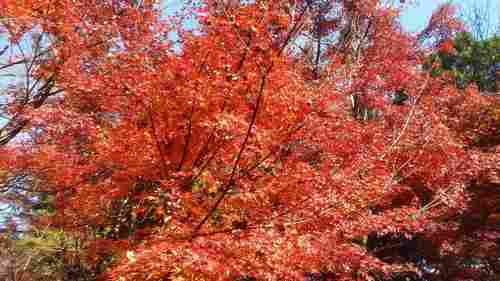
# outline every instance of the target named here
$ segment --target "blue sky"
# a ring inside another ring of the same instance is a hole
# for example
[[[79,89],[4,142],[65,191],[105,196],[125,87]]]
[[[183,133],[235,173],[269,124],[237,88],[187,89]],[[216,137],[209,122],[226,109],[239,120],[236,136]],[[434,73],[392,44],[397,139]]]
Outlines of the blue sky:
[[[411,32],[415,32],[423,29],[429,20],[432,13],[439,5],[443,3],[448,2],[448,0],[422,0],[418,1],[413,1],[418,3],[413,4],[401,14],[401,23],[407,30]],[[496,18],[495,24],[498,24],[500,17],[500,1],[496,0],[456,0],[452,3],[458,4],[461,8],[458,12],[460,13],[463,9],[467,9],[469,7],[473,4],[478,4],[483,7],[489,2],[491,10],[490,10],[492,18]]]
[[[401,14],[401,23],[407,30],[411,32],[415,32],[423,29],[429,20],[432,13],[439,5],[446,1],[440,0],[421,0],[419,4],[413,4],[406,10]]]

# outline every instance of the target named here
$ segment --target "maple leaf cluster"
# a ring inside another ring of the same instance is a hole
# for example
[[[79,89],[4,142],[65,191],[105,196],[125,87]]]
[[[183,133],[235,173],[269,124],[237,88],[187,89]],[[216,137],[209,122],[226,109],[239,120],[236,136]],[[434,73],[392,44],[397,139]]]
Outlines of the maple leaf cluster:
[[[452,280],[485,274],[481,269],[463,266],[471,257],[498,264],[498,210],[500,178],[498,147],[490,144],[487,150],[470,140],[495,129],[497,118],[483,123],[474,115],[487,113],[493,100],[480,96],[473,88],[464,94],[443,77],[432,77],[422,67],[425,52],[417,37],[401,31],[397,8],[377,1],[276,0],[238,1],[205,0],[187,4],[182,13],[164,18],[155,1],[8,1],[3,1],[0,17],[10,19],[4,27],[13,45],[23,38],[21,34],[39,29],[51,38],[51,56],[36,72],[40,79],[51,77],[61,93],[47,97],[41,107],[15,107],[11,110],[29,120],[29,128],[14,142],[2,148],[1,164],[13,173],[24,172],[39,180],[53,196],[54,213],[37,220],[38,224],[60,227],[84,240],[89,264],[107,264],[100,277],[111,280],[237,280],[243,278],[261,280],[303,280],[305,272],[327,272],[339,280],[378,280],[404,271],[424,275],[423,260]],[[448,38],[461,25],[451,18],[453,10],[445,5],[431,20],[427,33],[439,28],[439,36]],[[482,249],[475,255],[470,250],[474,248]]]

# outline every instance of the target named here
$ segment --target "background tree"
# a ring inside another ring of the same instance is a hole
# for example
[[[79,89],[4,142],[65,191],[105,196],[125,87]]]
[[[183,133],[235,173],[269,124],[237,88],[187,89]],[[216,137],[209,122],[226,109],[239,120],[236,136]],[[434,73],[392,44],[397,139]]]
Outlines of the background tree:
[[[494,94],[499,91],[498,84],[499,79],[498,74],[500,70],[500,37],[496,36],[479,41],[475,40],[470,33],[462,33],[449,42],[443,43],[440,50],[436,54],[431,56],[429,64],[434,64],[437,66],[432,69],[433,75],[440,75],[444,72],[448,72],[454,77],[457,87],[463,89],[474,83],[478,86],[481,92]]]

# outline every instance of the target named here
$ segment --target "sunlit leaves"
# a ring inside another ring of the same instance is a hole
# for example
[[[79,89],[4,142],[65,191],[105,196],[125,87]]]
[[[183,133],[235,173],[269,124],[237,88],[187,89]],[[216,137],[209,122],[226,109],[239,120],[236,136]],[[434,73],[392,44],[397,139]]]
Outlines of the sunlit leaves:
[[[484,169],[490,174],[495,157],[468,148],[468,132],[462,125],[473,118],[466,114],[484,107],[486,100],[458,102],[458,92],[443,79],[429,76],[421,67],[422,57],[416,38],[401,32],[394,10],[372,1],[350,4],[346,1],[314,6],[308,1],[204,1],[190,12],[197,13],[200,28],[194,32],[179,26],[180,48],[174,51],[173,43],[155,33],[170,32],[173,27],[157,18],[153,6],[106,3],[84,15],[79,6],[63,1],[65,9],[57,10],[64,24],[52,23],[46,28],[61,40],[55,56],[62,60],[56,83],[66,90],[57,100],[29,113],[35,135],[13,152],[18,158],[4,162],[13,172],[27,170],[54,192],[55,214],[45,220],[53,225],[85,235],[91,262],[109,261],[103,275],[113,280],[230,280],[242,275],[267,280],[298,280],[306,272],[325,270],[347,280],[398,271],[403,264],[380,259],[367,241],[386,235],[409,238],[426,235],[445,245],[452,236],[463,234],[455,219],[467,212],[471,198],[467,185]],[[405,93],[405,102],[396,103],[387,99],[390,93]],[[436,15],[436,28],[458,27]],[[317,50],[318,65],[310,64],[311,50]],[[490,166],[481,167],[482,156]],[[320,40],[318,48],[309,47]]]

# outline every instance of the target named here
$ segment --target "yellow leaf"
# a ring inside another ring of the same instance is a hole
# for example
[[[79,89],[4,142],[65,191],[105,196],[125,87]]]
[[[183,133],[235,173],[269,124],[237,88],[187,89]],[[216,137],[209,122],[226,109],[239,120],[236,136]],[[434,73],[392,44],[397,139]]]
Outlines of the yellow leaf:
[[[208,192],[211,193],[216,193],[218,190],[218,186],[216,185],[210,185],[208,189]]]

